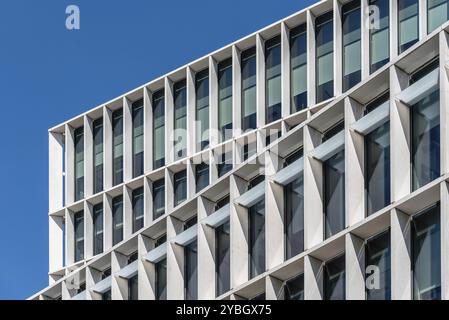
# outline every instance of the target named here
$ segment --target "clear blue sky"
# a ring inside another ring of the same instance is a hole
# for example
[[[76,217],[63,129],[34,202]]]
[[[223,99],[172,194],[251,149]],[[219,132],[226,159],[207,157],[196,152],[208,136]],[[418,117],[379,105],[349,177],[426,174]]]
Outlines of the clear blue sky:
[[[312,0],[190,0],[155,1],[141,0],[116,1],[112,0],[40,0],[1,0],[0,5],[0,104],[2,112],[0,130],[2,146],[0,153],[0,175],[2,179],[0,186],[0,299],[24,299],[47,285],[48,277],[48,200],[48,158],[47,129],[168,72],[316,2]],[[65,9],[70,4],[78,5],[81,12],[81,31],[68,31],[65,27]]]

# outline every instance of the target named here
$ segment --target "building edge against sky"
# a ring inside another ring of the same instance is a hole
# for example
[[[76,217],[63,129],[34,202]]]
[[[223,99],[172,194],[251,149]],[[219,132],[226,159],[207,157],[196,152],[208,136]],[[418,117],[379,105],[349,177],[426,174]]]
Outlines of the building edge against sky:
[[[446,108],[448,84],[447,63],[449,52],[448,1],[361,0],[343,1],[322,1],[132,91],[49,130],[49,286],[30,299],[420,299],[447,299],[449,294],[448,251],[449,189],[446,181],[449,177],[449,119]],[[376,29],[368,28],[366,13],[370,5],[377,5],[379,17]],[[191,133],[186,141],[170,141],[170,133],[179,129]],[[372,287],[364,285],[372,266],[380,280]]]

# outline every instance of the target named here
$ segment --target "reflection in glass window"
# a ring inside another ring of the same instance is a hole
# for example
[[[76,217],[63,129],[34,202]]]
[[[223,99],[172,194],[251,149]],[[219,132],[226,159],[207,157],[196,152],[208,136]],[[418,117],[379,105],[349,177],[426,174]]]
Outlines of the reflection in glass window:
[[[174,205],[175,207],[181,203],[186,199],[187,195],[187,173],[186,169],[181,171],[174,174]]]
[[[318,103],[333,97],[334,93],[333,68],[334,68],[333,57],[333,12],[331,11],[317,18],[315,22],[316,42],[316,102]]]
[[[218,102],[219,100],[218,109],[218,127],[221,133],[221,140],[226,141],[232,137],[232,58],[228,58],[218,64]]]
[[[256,111],[256,49],[257,48],[253,47],[241,53],[241,66],[242,88],[242,97],[241,101],[242,107],[242,130],[245,131],[251,129],[256,129],[257,126]]]
[[[291,279],[290,279],[285,283],[284,288],[284,296],[285,300],[304,300],[304,274],[300,274]]]
[[[374,271],[368,272],[370,266],[378,268],[379,273],[378,274],[379,278],[377,283],[380,284],[378,288],[369,286],[365,286],[366,290],[366,300],[391,300],[391,259],[390,236],[390,232],[386,231],[367,240],[365,249],[366,259],[366,276],[367,284],[371,284],[370,279],[373,275]]]
[[[399,24],[398,29],[399,43],[399,53],[402,53],[418,41],[419,37],[419,0],[398,0],[398,16]]]
[[[94,256],[103,252],[103,205],[104,204],[100,203],[93,207],[93,229],[94,235],[93,240],[94,252]]]
[[[75,201],[81,200],[84,196],[84,128],[80,127],[74,131],[74,137],[75,159]]]
[[[324,300],[345,300],[345,254],[326,262],[324,266]]]
[[[285,188],[285,224],[286,246],[286,258],[288,259],[300,253],[304,250],[304,187],[303,176],[301,176],[290,183]]]
[[[113,184],[114,186],[123,182],[123,109],[115,110],[112,115],[113,137]]]
[[[263,200],[249,208],[249,246],[250,278],[253,278],[261,273],[265,272],[265,205],[265,201]]]
[[[307,107],[307,43],[306,24],[293,28],[290,32],[290,48],[291,88],[291,113],[294,113]]]
[[[184,246],[185,264],[184,276],[185,294],[185,300],[196,300],[198,296],[198,276],[197,272],[198,267],[197,256],[197,241],[194,242],[185,247]]]
[[[217,297],[230,290],[230,223],[229,221],[215,229],[216,257],[216,270],[217,292]]]
[[[155,264],[156,282],[156,300],[166,300],[167,298],[167,268],[166,259],[164,259]]]
[[[265,56],[266,78],[266,123],[270,123],[281,118],[281,43],[281,37],[279,35],[265,42]]]
[[[133,220],[133,233],[136,232],[142,228],[144,224],[144,206],[143,191],[143,187],[141,187],[132,191],[132,198]]]
[[[209,69],[205,69],[197,73],[195,77],[196,103],[196,125],[197,129],[196,132],[197,150],[199,151],[203,150],[209,146],[209,91]]]
[[[440,218],[440,205],[438,204],[413,217],[412,222],[412,263],[413,285],[413,296],[415,300],[434,300],[441,299],[441,271]]]
[[[165,213],[165,179],[163,178],[154,182],[153,183],[153,188],[152,186],[153,192],[153,219],[157,219]]]
[[[75,255],[75,262],[77,262],[84,259],[84,211],[80,211],[74,214],[74,225],[75,245],[75,249],[74,247]]]
[[[205,163],[202,163],[195,166],[195,174],[196,188],[196,192],[200,192],[203,189],[209,185],[209,165]]]
[[[133,177],[136,177],[142,175],[144,170],[143,166],[144,154],[143,146],[144,140],[144,132],[143,125],[144,121],[143,104],[143,99],[137,101],[132,104],[132,122],[133,128],[132,132],[133,136]]]
[[[174,84],[174,127],[175,131],[174,134],[174,142],[175,160],[181,159],[187,155],[187,138],[186,134],[187,130],[187,99],[186,80],[182,80]]]
[[[93,124],[94,156],[93,162],[94,168],[94,184],[93,189],[95,194],[103,190],[103,117],[94,121]]]
[[[342,20],[343,42],[343,92],[348,90],[361,81],[361,19],[360,0],[355,0],[342,6]]]
[[[428,15],[427,19],[428,25],[428,33],[430,33],[447,21],[449,16],[449,0],[427,0],[427,5]]]
[[[123,240],[123,199],[122,195],[113,198],[112,205],[112,209],[113,229],[113,245],[117,244]]]
[[[138,277],[136,274],[135,276],[129,279],[128,280],[128,300],[138,300]]]
[[[379,15],[378,25],[374,28],[372,27],[369,32],[370,34],[370,72],[373,73],[374,72],[389,62],[390,41],[389,34],[389,0],[370,0],[369,5],[378,7],[380,17]]]
[[[152,103],[153,115],[153,170],[161,167],[165,165],[165,93],[164,88],[154,93],[152,98],[153,104]]]

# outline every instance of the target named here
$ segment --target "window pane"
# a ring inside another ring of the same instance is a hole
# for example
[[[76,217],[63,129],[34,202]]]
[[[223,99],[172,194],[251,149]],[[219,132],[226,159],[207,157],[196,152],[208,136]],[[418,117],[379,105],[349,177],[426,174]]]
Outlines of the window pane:
[[[118,110],[114,111],[112,116],[113,118],[113,184],[114,186],[123,182],[123,115],[122,108]]]
[[[133,233],[136,232],[142,228],[144,224],[144,209],[143,188],[141,187],[132,191],[132,197],[133,219]]]
[[[316,99],[318,103],[333,97],[334,93],[333,88],[333,15],[332,11],[317,18],[315,23],[316,37],[316,74],[317,80],[316,87]]]
[[[303,109],[307,107],[307,42],[306,25],[302,25],[294,28],[290,31],[290,51],[291,83],[291,94],[292,98],[291,107],[292,113]]]
[[[343,18],[342,16],[343,42],[343,91],[346,91],[351,88],[361,80],[361,25],[360,4],[360,0],[356,0],[342,6],[342,10]]]
[[[428,8],[428,18],[427,16],[428,24],[428,33],[430,33],[440,26],[448,20],[448,12],[449,8],[448,4],[449,0],[428,0],[427,4]]]
[[[206,163],[203,163],[196,165],[196,192],[200,191],[209,185],[209,165],[205,164]]]
[[[187,100],[186,81],[182,80],[174,85],[174,98],[175,114],[174,112],[175,119],[174,123],[175,127],[174,138],[175,160],[180,159],[186,156],[187,140],[186,132],[187,128],[187,120],[186,116],[187,112]]]
[[[391,274],[390,232],[388,231],[368,240],[366,244],[366,271],[371,266],[376,267],[379,272],[378,287],[377,287],[370,281],[370,277],[373,277],[373,272],[369,273],[366,273],[366,296],[367,300],[391,300]]]
[[[93,121],[93,129],[94,151],[94,157],[93,161],[94,169],[94,184],[93,189],[95,193],[97,193],[103,190],[103,119],[101,118]]]
[[[113,200],[113,209],[112,207],[113,213],[113,245],[117,244],[118,243],[123,240],[123,202],[121,194],[120,196],[115,197]]]
[[[267,41],[265,45],[265,51],[266,83],[266,101],[267,105],[266,116],[266,123],[270,123],[281,118],[281,47],[280,43],[281,37],[277,35],[276,37]]]
[[[181,203],[186,199],[187,195],[187,177],[186,170],[184,170],[174,174],[174,205],[175,207]]]
[[[367,216],[381,209],[390,204],[390,130],[389,121],[383,125],[365,136],[365,166],[366,178],[365,182],[367,207]]]
[[[75,159],[75,201],[81,200],[84,196],[84,128],[80,127],[74,131],[74,137]]]
[[[242,90],[242,130],[255,129],[257,124],[256,123],[256,51],[255,47],[254,47],[243,52],[241,56]]]
[[[197,73],[195,78],[196,100],[196,125],[197,129],[196,133],[197,149],[199,151],[204,149],[208,147],[209,143],[208,131],[209,127],[209,70],[205,69]]]
[[[128,280],[128,300],[138,300],[138,276],[136,275]]]
[[[250,278],[253,278],[258,275],[265,271],[265,201],[261,201],[249,209],[249,233],[250,237],[249,246],[250,270]]]
[[[166,259],[165,259],[155,264],[156,280],[156,300],[166,300],[167,298],[167,270]]]
[[[441,259],[440,252],[441,248],[440,243],[440,207],[439,204],[413,218],[412,223],[412,243],[413,257],[412,261],[413,285],[413,296],[415,300],[430,300],[441,299]]]
[[[164,89],[162,89],[153,94],[153,153],[153,169],[159,168],[165,165],[165,97],[165,93]]]
[[[345,300],[345,255],[342,255],[334,259],[325,263],[324,268],[324,300]]]
[[[140,100],[133,103],[132,107],[133,127],[133,177],[139,176],[143,174],[143,117],[144,119],[143,110],[143,100]]]
[[[379,18],[378,25],[375,25],[376,20],[370,30],[370,72],[373,73],[384,65],[389,62],[389,52],[390,48],[389,43],[389,0],[370,0],[369,5],[378,7],[379,13]]]
[[[184,248],[185,260],[185,300],[197,300],[197,287],[198,283],[197,266],[197,242],[195,241],[189,245]]]
[[[284,286],[284,294],[285,300],[304,300],[304,274],[301,274],[287,281],[286,282]]]
[[[74,247],[75,255],[75,262],[77,262],[84,259],[84,211],[81,211],[74,214],[74,223],[75,245],[75,249]]]
[[[345,228],[345,183],[344,179],[345,168],[344,149],[323,163],[324,173],[324,179],[325,221],[325,239],[337,233]]]
[[[229,221],[219,227],[215,230],[216,234],[216,261],[217,289],[217,297],[226,292],[230,289],[230,225]]]
[[[285,187],[285,201],[286,215],[285,219],[286,245],[286,258],[288,259],[300,253],[304,250],[304,188],[303,177],[301,177],[292,182]]]
[[[165,179],[161,179],[154,182],[153,183],[153,219],[156,219],[161,216],[165,213]]]
[[[219,98],[218,123],[219,128],[222,134],[221,137],[223,141],[232,138],[232,58],[228,59],[223,61],[218,65],[218,82],[219,86],[218,91]]]
[[[103,252],[103,204],[102,203],[95,205],[93,208],[93,222],[94,236],[93,240],[94,244],[94,255],[99,254]]]
[[[403,52],[414,44],[418,41],[419,24],[418,19],[418,11],[419,7],[418,0],[398,0],[398,4],[399,30],[399,53]]]

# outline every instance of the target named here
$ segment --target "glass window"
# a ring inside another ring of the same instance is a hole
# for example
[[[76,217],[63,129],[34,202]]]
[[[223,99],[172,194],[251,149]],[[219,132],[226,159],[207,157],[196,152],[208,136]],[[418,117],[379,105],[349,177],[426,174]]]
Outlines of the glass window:
[[[222,141],[229,140],[232,136],[232,70],[232,58],[228,58],[218,64],[218,86],[219,84],[218,93],[219,104],[218,107],[218,127],[221,132],[221,137]]]
[[[302,156],[303,158],[303,148],[301,147],[287,156],[284,160],[283,168],[284,166],[284,168],[291,164],[297,160],[299,160]]]
[[[201,164],[196,165],[195,170],[196,192],[200,192],[203,189],[209,185],[209,165],[205,163],[201,163]]]
[[[293,28],[290,32],[290,48],[291,88],[291,113],[294,113],[307,107],[308,100],[307,99],[307,43],[306,24]]]
[[[175,160],[183,158],[187,155],[187,97],[186,84],[186,80],[182,80],[174,85],[174,118],[175,140],[174,144],[175,156]]]
[[[390,126],[389,121],[365,136],[365,169],[366,175],[365,182],[366,202],[367,216],[381,209],[390,204]]]
[[[197,73],[195,79],[196,101],[196,124],[197,128],[196,132],[197,150],[199,151],[203,150],[208,147],[209,143],[209,69],[205,69]]]
[[[84,259],[84,211],[80,211],[74,214],[74,224],[75,244],[75,263]]]
[[[195,241],[184,248],[185,260],[185,300],[196,300],[197,298],[198,279],[197,270],[197,242]]]
[[[441,271],[440,218],[440,205],[438,204],[417,215],[412,218],[412,263],[413,285],[413,296],[415,300],[434,300],[441,299]]]
[[[360,0],[356,0],[342,6],[342,19],[343,41],[343,92],[347,91],[355,85],[360,82],[361,78],[361,19]]]
[[[256,129],[257,125],[256,112],[257,108],[256,107],[256,49],[257,48],[253,47],[241,53],[241,60],[242,92],[242,97],[241,101],[242,107],[242,130],[245,131],[251,129]]]
[[[132,195],[133,220],[133,233],[136,232],[141,229],[144,225],[144,204],[143,187],[133,190]]]
[[[153,218],[154,220],[161,216],[165,213],[165,180],[164,178],[153,182],[152,190],[153,194]]]
[[[144,130],[143,126],[144,122],[143,99],[133,102],[132,106],[133,140],[133,177],[139,176],[143,174],[144,148],[143,149],[144,139]]]
[[[369,3],[370,6],[374,6],[378,8],[379,16],[379,20],[374,20],[369,31],[370,41],[370,72],[373,73],[374,72],[389,62],[390,41],[389,34],[389,0],[370,0]]]
[[[107,290],[109,291],[104,292],[101,297],[103,301],[104,300],[112,300],[111,290]]]
[[[316,40],[316,102],[318,103],[333,97],[334,93],[333,70],[334,67],[333,62],[333,12],[331,11],[317,18],[315,22]]]
[[[155,264],[156,282],[156,300],[166,300],[167,298],[167,270],[166,259],[164,259]]]
[[[304,274],[300,274],[300,275],[293,277],[295,278],[290,279],[285,283],[284,288],[284,296],[285,300],[304,300]]]
[[[419,0],[398,0],[398,16],[399,24],[398,29],[399,43],[399,53],[402,53],[418,41],[419,37]]]
[[[174,174],[174,205],[175,207],[184,201],[187,197],[187,173],[186,169],[181,171]]]
[[[345,254],[326,262],[324,265],[324,300],[345,300]]]
[[[430,33],[447,21],[449,16],[449,11],[448,0],[428,0],[427,2],[428,18],[427,16],[428,26],[428,33]]]
[[[113,184],[114,186],[123,182],[123,111],[124,110],[120,109],[113,112],[112,116],[113,120]]]
[[[325,223],[325,237],[326,239],[337,233],[345,228],[345,166],[344,150],[342,150],[323,163],[324,175],[324,201]]]
[[[93,189],[95,193],[97,193],[103,190],[103,118],[99,118],[93,122],[93,129],[94,151],[94,157],[93,161],[94,167],[94,184]]]
[[[303,178],[302,176],[285,186],[285,226],[286,248],[286,258],[288,259],[304,251],[304,187]]]
[[[153,115],[153,170],[161,167],[165,165],[165,93],[164,88],[154,93],[152,98],[153,104],[152,103]]]
[[[250,278],[253,278],[261,273],[265,272],[265,205],[265,201],[263,200],[258,203],[250,208],[249,209],[249,238],[249,252],[250,274]]]
[[[264,132],[267,134],[265,140],[266,146],[268,146],[275,141],[281,137],[281,130],[275,129],[268,129]]]
[[[257,146],[256,141],[252,141],[245,144],[243,148],[243,161],[245,161],[251,157],[256,154],[257,150]]]
[[[133,277],[129,279],[128,280],[128,300],[138,300],[138,277],[137,275]]]
[[[367,240],[365,248],[366,258],[366,264],[365,269],[367,270],[366,275],[366,300],[391,300],[391,261],[390,232],[386,231]],[[377,271],[373,271],[370,267],[375,267],[378,271],[378,279],[372,282],[371,280]]]
[[[230,290],[230,223],[229,221],[215,229],[216,247],[216,271],[217,293],[217,297]]]
[[[432,181],[440,176],[440,111],[439,90],[437,89],[411,107],[411,138],[412,160],[411,166],[412,168],[412,187],[413,191]]]
[[[81,200],[84,196],[84,128],[80,127],[74,131],[74,137],[75,159],[75,201]]]
[[[93,223],[94,235],[93,240],[94,252],[94,256],[103,252],[103,205],[104,204],[100,203],[94,206],[93,207]]]
[[[112,203],[112,209],[113,229],[113,245],[117,244],[123,240],[123,199],[122,195],[113,198]]]
[[[279,35],[265,42],[265,56],[266,78],[266,123],[270,123],[281,118],[281,47],[281,37]]]
[[[230,151],[225,153],[224,153],[219,156],[219,161],[217,164],[218,177],[221,177],[232,169],[232,151]]]

